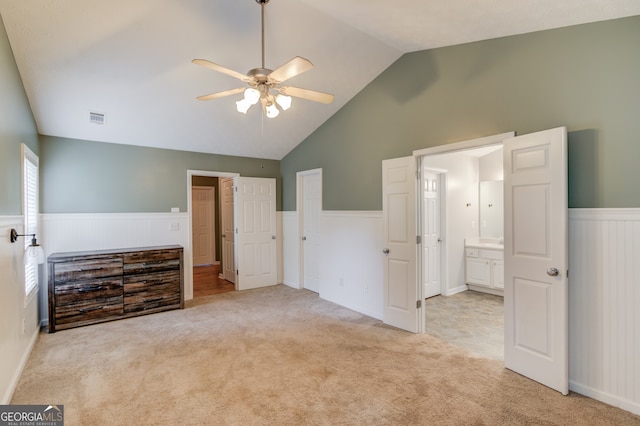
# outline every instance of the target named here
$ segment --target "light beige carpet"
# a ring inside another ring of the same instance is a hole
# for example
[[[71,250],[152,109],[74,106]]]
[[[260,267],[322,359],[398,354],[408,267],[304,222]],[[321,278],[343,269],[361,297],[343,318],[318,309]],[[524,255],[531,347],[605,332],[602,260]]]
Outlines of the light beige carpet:
[[[186,309],[41,335],[16,390],[12,404],[64,404],[67,425],[109,425],[292,424],[391,424],[395,425],[436,424],[457,425],[540,424],[640,424],[640,417],[576,394],[565,396],[504,369],[500,361],[477,357],[428,335],[415,335],[384,326],[381,322],[319,299],[314,293],[279,286],[271,288],[223,294],[198,300]]]

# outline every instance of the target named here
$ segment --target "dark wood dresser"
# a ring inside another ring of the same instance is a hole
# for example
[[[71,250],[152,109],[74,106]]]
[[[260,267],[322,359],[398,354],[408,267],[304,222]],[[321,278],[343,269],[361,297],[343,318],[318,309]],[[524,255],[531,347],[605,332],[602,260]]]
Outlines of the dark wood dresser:
[[[50,254],[48,261],[49,332],[135,316],[179,308],[183,308],[183,247],[176,245],[122,249],[61,253]]]

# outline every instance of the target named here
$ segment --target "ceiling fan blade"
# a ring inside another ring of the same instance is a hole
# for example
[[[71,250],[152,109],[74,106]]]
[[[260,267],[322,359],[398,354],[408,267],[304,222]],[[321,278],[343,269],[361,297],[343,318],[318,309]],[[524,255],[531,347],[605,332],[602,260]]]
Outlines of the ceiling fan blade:
[[[206,95],[198,96],[197,99],[205,101],[206,100],[210,100],[219,98],[236,94],[244,92],[247,88],[235,88],[237,89],[232,89],[225,91]]]
[[[308,60],[301,57],[297,56],[292,59],[286,63],[270,73],[268,76],[269,79],[279,83],[289,79],[293,77],[303,73],[313,68],[313,64]]]
[[[326,104],[332,103],[334,99],[334,95],[311,90],[288,86],[284,86],[280,88],[282,94],[309,100]]]
[[[195,59],[191,62],[206,67],[213,70],[230,76],[238,79],[245,82],[251,80],[248,76],[240,73],[207,60],[203,59]]]

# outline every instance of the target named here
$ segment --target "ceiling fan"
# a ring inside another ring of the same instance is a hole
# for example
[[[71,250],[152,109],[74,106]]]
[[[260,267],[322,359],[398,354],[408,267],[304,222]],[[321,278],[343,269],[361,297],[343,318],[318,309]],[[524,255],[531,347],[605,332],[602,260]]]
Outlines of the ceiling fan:
[[[264,114],[269,118],[276,118],[280,112],[279,108],[286,111],[291,105],[291,96],[326,104],[330,104],[334,99],[334,95],[297,87],[280,85],[285,81],[313,68],[313,64],[307,59],[297,56],[275,70],[265,68],[264,27],[264,6],[271,0],[254,0],[261,5],[262,51],[262,67],[249,70],[245,75],[204,59],[195,59],[191,62],[238,79],[248,84],[249,88],[243,87],[196,97],[200,100],[211,100],[244,92],[244,98],[236,102],[238,112],[246,113],[251,106],[261,102]]]

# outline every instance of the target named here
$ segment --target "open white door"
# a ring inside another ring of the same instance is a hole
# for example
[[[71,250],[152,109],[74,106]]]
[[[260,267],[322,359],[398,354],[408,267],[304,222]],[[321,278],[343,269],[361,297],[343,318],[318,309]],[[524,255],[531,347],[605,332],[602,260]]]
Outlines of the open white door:
[[[275,178],[260,178],[234,177],[235,197],[234,221],[236,228],[235,246],[236,250],[236,290],[243,290],[269,286],[277,284],[276,208],[276,189]]]
[[[541,383],[564,394],[568,394],[568,317],[567,156],[567,143],[566,128],[562,127],[504,140],[505,242],[504,252],[505,260],[504,304],[505,308],[505,367]]]
[[[422,185],[422,201],[423,205],[422,212],[422,247],[423,259],[422,277],[424,285],[423,296],[424,299],[442,294],[441,281],[441,224],[440,220],[441,206],[441,193],[440,189],[441,183],[440,175],[431,171],[423,170]]]
[[[417,283],[416,204],[416,160],[413,156],[384,160],[382,164],[383,182],[383,237],[385,242],[383,270],[384,294],[383,320],[386,324],[415,333],[422,332],[424,325],[424,318],[420,294],[421,290]]]
[[[234,183],[233,178],[224,178],[220,180],[221,192],[221,204],[222,252],[222,263],[223,269],[222,274],[225,280],[235,283],[235,273],[236,269],[235,262],[235,251],[234,208]]]

